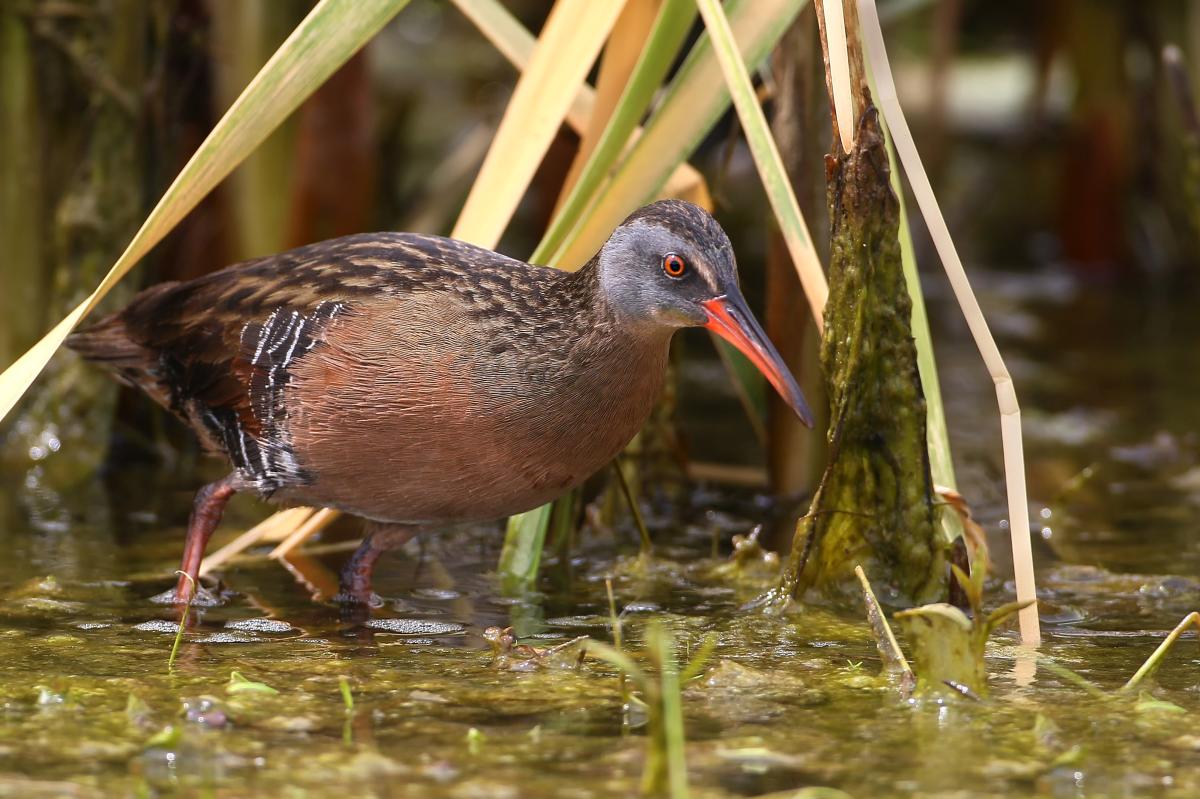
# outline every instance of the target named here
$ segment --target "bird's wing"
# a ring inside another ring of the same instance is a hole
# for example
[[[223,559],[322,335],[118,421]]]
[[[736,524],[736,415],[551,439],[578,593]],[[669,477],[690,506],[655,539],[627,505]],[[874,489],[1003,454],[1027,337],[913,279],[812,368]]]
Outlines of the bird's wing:
[[[161,284],[143,292],[123,311],[70,338],[68,344],[89,359],[99,361],[185,419],[209,449],[227,452],[236,466],[262,477],[286,457],[284,393],[296,365],[323,342],[334,319],[389,294],[471,291],[481,269],[501,269],[521,263],[453,240],[407,234],[366,234],[327,241],[237,265],[189,282]]]

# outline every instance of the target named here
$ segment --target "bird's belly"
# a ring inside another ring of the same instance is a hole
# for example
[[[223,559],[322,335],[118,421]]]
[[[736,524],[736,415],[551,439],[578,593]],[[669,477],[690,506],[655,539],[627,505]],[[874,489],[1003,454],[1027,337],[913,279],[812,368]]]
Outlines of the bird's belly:
[[[657,392],[639,392],[635,399],[619,391],[600,399],[589,391],[583,402],[567,403],[553,395],[533,401],[505,401],[475,392],[468,399],[455,392],[392,397],[388,404],[352,401],[347,397],[320,397],[290,419],[292,446],[308,479],[282,496],[285,500],[336,508],[379,521],[436,523],[495,519],[532,508],[560,496],[612,460],[641,428],[656,398]]]
[[[535,507],[564,493],[610,461],[641,428],[657,397],[665,374],[667,339],[653,346],[648,357],[614,357],[609,362],[583,353],[579,369],[539,370],[540,359],[531,353],[491,354],[483,337],[464,338],[471,325],[418,320],[427,310],[415,304],[398,314],[391,329],[402,331],[405,341],[382,343],[351,314],[343,315],[344,339],[354,346],[318,348],[296,368],[288,421],[290,445],[307,479],[282,491],[280,499],[342,509],[374,520],[430,523],[494,519]]]
[[[342,428],[337,441],[316,439],[297,453],[311,475],[311,483],[290,489],[283,495],[287,501],[338,508],[369,519],[394,522],[433,523],[491,520],[534,508],[567,492],[610,461],[637,431],[622,424],[620,430],[575,429],[576,437],[569,441],[554,435],[528,435],[510,429],[502,436],[480,431],[452,437],[444,425],[419,438],[413,430],[384,432],[366,437]],[[433,439],[426,437],[431,432],[442,432]]]

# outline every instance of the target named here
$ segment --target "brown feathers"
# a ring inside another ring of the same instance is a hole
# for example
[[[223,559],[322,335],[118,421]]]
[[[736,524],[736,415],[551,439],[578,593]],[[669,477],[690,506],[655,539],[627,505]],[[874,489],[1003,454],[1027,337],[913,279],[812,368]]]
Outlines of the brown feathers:
[[[649,414],[664,379],[670,339],[676,328],[705,321],[697,302],[737,288],[727,237],[704,211],[683,203],[663,201],[636,212],[595,258],[575,274],[534,266],[454,240],[401,233],[362,234],[328,241],[234,266],[193,281],[156,286],[137,296],[125,310],[70,338],[69,347],[113,370],[186,420],[210,450],[227,455],[236,471],[230,484],[289,502],[340,508],[377,521],[416,523],[495,518],[534,507],[557,496],[606,464],[634,436]],[[677,281],[661,272],[662,257],[669,250],[690,260],[697,279]]]

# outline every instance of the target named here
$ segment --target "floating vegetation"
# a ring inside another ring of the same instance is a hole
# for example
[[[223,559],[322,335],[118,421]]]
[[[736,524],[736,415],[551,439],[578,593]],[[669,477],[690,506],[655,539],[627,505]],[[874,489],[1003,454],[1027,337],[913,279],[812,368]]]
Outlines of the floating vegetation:
[[[531,645],[518,643],[511,627],[503,628],[491,627],[484,631],[483,636],[491,648],[494,668],[511,671],[530,671],[542,668],[577,669],[586,657],[589,638],[580,636],[551,647],[536,647]]]
[[[377,618],[366,621],[366,626],[379,631],[401,635],[410,636],[449,635],[460,634],[464,632],[464,625],[452,622],[443,622],[420,619],[398,618]]]
[[[256,618],[225,621],[224,629],[246,632],[271,633],[279,634],[293,632],[295,628],[287,622],[278,619]]]
[[[227,694],[234,695],[256,694],[271,695],[279,694],[278,690],[264,683],[250,680],[237,671],[232,671],[225,689]]]

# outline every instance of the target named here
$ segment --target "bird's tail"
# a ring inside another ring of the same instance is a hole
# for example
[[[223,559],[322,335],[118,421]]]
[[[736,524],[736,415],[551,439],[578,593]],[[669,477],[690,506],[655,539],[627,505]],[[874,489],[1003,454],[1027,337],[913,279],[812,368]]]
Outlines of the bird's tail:
[[[131,337],[121,314],[117,313],[106,318],[86,329],[69,335],[66,340],[66,346],[86,359],[115,369],[144,367],[150,354],[147,348],[137,342]]]

